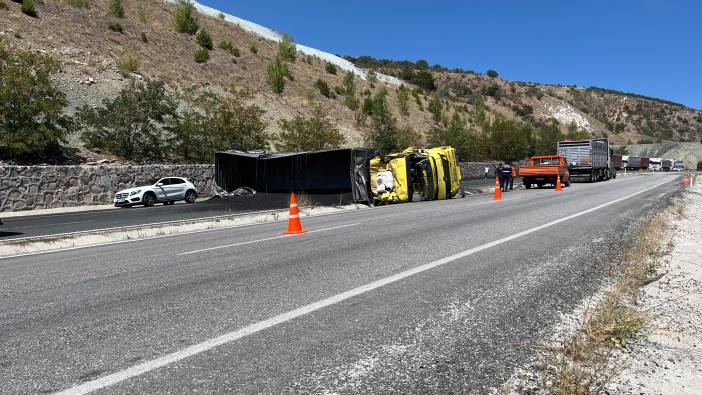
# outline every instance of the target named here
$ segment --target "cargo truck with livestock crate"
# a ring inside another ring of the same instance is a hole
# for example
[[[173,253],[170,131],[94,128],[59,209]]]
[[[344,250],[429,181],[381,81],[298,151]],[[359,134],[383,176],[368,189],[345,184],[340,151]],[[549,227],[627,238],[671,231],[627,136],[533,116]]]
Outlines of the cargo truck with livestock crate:
[[[565,158],[567,162],[571,180],[583,180],[587,182],[594,182],[608,180],[616,177],[616,170],[612,161],[613,151],[610,147],[609,139],[597,139],[570,141],[562,141],[557,144],[557,154]]]

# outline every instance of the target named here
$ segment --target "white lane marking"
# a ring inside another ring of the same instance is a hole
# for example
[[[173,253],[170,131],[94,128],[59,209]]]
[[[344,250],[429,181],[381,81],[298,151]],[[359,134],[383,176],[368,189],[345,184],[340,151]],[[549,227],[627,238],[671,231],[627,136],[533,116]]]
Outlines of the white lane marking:
[[[60,395],[66,395],[85,394],[108,387],[129,379],[223,345],[324,308],[363,294],[414,275],[446,264],[527,235],[628,199],[670,182],[670,180],[634,193],[577,213],[534,227],[511,235],[464,251],[372,282],[272,317],[225,334],[125,369],[72,387],[58,393]]]
[[[281,235],[278,236],[261,239],[219,246],[184,252],[177,254],[177,256],[188,255],[203,252],[233,247],[257,243],[267,241],[275,240],[290,237],[294,237],[298,235]],[[326,228],[308,231],[307,234],[320,232],[343,228],[347,227],[360,225],[360,223],[352,223],[354,224],[349,224]]]
[[[18,227],[4,228],[2,229],[6,230],[27,229],[32,228],[43,227],[61,225],[75,224],[84,223],[95,222],[92,220],[86,220],[84,221],[77,221],[58,223],[45,224],[41,225],[37,225]]]

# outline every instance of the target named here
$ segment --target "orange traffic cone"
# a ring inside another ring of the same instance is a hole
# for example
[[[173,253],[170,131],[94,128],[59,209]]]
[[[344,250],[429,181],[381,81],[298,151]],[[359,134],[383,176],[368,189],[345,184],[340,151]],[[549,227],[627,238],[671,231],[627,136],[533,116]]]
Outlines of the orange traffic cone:
[[[683,186],[687,187],[688,185],[689,187],[689,180],[688,176],[684,176],[683,179]]]
[[[289,218],[287,231],[283,232],[283,234],[300,234],[308,232],[302,228],[301,222],[299,216],[298,208],[296,198],[294,193],[291,194],[290,203]]]
[[[499,176],[496,176],[495,187],[494,196],[494,200],[497,201],[502,200],[502,193],[499,178]]]
[[[556,192],[561,192],[563,191],[562,188],[560,175],[557,176],[556,187]]]

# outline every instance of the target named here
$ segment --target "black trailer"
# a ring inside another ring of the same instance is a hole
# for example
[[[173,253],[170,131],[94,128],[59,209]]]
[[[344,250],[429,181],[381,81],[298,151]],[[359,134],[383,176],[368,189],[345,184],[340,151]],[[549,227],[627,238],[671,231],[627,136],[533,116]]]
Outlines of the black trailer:
[[[663,161],[662,159],[662,164],[661,166],[662,170],[667,171],[668,171],[672,170],[674,162],[673,160],[669,159],[664,159]]]
[[[323,151],[270,153],[258,151],[251,152],[233,151],[219,152],[215,154],[215,183],[228,193],[242,187],[252,188],[260,193],[288,193],[292,192],[314,194],[350,194],[353,202],[370,202],[369,161],[373,152],[365,149],[341,149]]]
[[[616,172],[613,167],[611,156],[613,152],[610,149],[608,139],[592,139],[590,140],[566,141],[559,142],[557,148],[558,154],[566,158],[568,164],[570,175],[573,180],[583,180],[591,182],[607,180],[616,176]]]

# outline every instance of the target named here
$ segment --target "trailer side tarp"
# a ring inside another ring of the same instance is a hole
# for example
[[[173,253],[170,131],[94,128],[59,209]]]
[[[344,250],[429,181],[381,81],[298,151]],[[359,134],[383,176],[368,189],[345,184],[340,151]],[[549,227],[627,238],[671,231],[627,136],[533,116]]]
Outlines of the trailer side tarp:
[[[368,202],[370,198],[368,161],[370,151],[362,149],[343,149],[311,152],[277,153],[231,151],[215,153],[215,180],[220,187],[229,192],[241,187],[249,187],[263,193],[280,193],[299,192],[319,194],[328,193],[351,193],[355,202]]]

